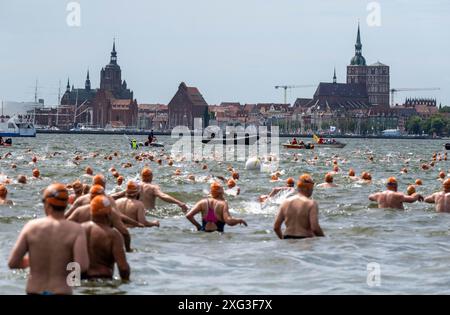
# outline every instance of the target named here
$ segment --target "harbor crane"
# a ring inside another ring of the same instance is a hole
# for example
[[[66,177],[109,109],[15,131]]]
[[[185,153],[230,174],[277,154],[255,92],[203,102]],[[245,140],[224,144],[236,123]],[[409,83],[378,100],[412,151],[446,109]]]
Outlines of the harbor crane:
[[[280,88],[284,89],[284,104],[287,104],[287,89],[305,88],[314,87],[316,86],[314,85],[278,85],[274,87],[276,88],[274,89],[280,89]]]
[[[433,91],[440,90],[440,88],[397,88],[399,89],[392,88],[394,89],[390,89],[391,95],[391,106],[394,106],[395,104],[395,100],[394,102],[395,96],[395,94],[398,92],[411,91]]]

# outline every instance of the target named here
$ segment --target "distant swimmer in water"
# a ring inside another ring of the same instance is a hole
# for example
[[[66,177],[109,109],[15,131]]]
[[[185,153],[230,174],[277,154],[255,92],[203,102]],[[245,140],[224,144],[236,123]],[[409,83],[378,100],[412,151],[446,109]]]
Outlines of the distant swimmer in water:
[[[144,203],[146,210],[151,210],[155,208],[156,197],[157,198],[169,203],[178,205],[185,214],[189,208],[186,205],[186,204],[167,194],[163,192],[158,185],[152,184],[153,174],[152,170],[148,168],[144,168],[141,173],[141,179],[142,179],[140,195],[140,200]]]
[[[5,185],[1,184],[0,185],[0,205],[13,205],[13,203],[12,201],[7,199],[8,191]]]
[[[298,194],[285,200],[280,206],[273,228],[277,236],[281,239],[300,239],[318,236],[325,236],[319,224],[318,213],[318,205],[316,201],[311,199],[314,187],[314,182],[312,178],[309,174],[302,174],[299,179],[297,185]],[[286,228],[283,235],[282,228],[283,223],[285,224]]]
[[[325,182],[318,185],[316,186],[319,188],[333,188],[338,186],[333,182],[333,175],[331,173],[327,173],[325,176]]]
[[[410,196],[406,195],[402,192],[398,192],[398,185],[397,180],[393,177],[389,177],[386,183],[387,190],[383,192],[376,193],[369,196],[369,201],[374,201],[378,203],[378,208],[388,208],[404,210],[403,203],[413,203],[417,201],[424,201],[423,197],[419,194],[415,193]]]
[[[291,177],[286,180],[286,186],[277,187],[273,188],[271,192],[267,195],[262,195],[259,197],[259,201],[262,203],[269,199],[270,198],[272,198],[280,193],[280,192],[285,191],[295,192],[295,187],[294,189],[295,184],[295,180]]]
[[[138,184],[133,181],[128,181],[126,191],[126,196],[117,200],[116,202],[118,210],[123,214],[140,223],[146,227],[159,227],[160,225],[159,221],[155,220],[150,222],[146,220],[145,213],[145,207],[143,203],[139,200],[140,188]]]
[[[69,263],[78,263],[82,273],[88,270],[89,264],[86,236],[80,224],[65,220],[64,213],[68,203],[68,192],[63,184],[52,184],[43,193],[43,200],[46,217],[29,221],[22,230],[12,251],[8,264],[10,269],[23,269],[31,267],[26,290],[27,294],[39,295],[72,294],[72,288],[68,283],[67,279],[70,272],[67,268]]]
[[[224,232],[224,225],[234,226],[240,224],[247,226],[247,222],[239,218],[233,218],[229,212],[228,204],[224,197],[224,191],[222,186],[217,182],[213,182],[210,187],[210,194],[212,198],[206,198],[200,201],[186,214],[186,218],[196,227],[198,231],[212,232],[216,231],[220,232]],[[200,224],[195,220],[195,215],[201,212],[202,218],[202,224]]]
[[[427,203],[431,203],[436,205],[435,207],[437,212],[445,212],[450,213],[450,177],[443,182],[442,186],[442,190],[441,192],[437,192],[427,197],[423,200]]]
[[[27,177],[24,175],[19,175],[17,178],[17,182],[21,184],[27,184]]]
[[[88,270],[82,274],[82,279],[112,279],[114,272],[114,264],[118,264],[117,265],[121,279],[126,281],[129,280],[130,270],[124,249],[124,241],[120,232],[111,226],[111,221],[112,205],[109,199],[105,196],[100,195],[92,199],[90,203],[90,208],[91,220],[82,224],[82,227],[86,235],[90,262]]]
[[[71,204],[72,205],[75,201],[76,200],[83,195],[83,184],[78,180],[72,184],[72,188],[74,192],[74,194],[71,194],[69,197],[69,204]]]

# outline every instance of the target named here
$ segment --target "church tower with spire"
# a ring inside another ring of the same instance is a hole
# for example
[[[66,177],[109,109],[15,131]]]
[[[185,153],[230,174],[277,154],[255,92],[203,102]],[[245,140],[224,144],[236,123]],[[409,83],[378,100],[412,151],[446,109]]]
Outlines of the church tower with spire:
[[[366,64],[366,60],[362,53],[362,45],[360,27],[359,22],[358,24],[357,35],[355,47],[355,54],[352,58],[349,65],[347,67],[347,84],[365,84],[370,104],[376,106],[389,106],[390,71],[388,66],[379,62],[369,65]]]
[[[111,52],[110,61],[105,67],[101,69],[100,80],[100,89],[108,90],[113,92],[120,91],[122,84],[121,75],[121,71],[120,67],[117,63],[117,54],[115,46],[115,41],[113,41],[113,47]]]
[[[355,55],[351,60],[350,64],[347,68],[347,83],[360,84],[366,84],[367,78],[367,70],[366,61],[362,54],[362,47],[360,31],[360,26],[358,22],[357,37],[355,47]]]

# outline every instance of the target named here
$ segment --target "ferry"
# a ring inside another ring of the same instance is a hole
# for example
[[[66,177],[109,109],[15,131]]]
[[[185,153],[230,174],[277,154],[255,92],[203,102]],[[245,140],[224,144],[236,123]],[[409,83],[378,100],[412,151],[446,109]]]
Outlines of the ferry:
[[[3,115],[0,119],[0,137],[36,137],[36,131],[35,127],[33,123],[22,119],[17,117],[18,116],[8,117],[9,116],[3,117]]]

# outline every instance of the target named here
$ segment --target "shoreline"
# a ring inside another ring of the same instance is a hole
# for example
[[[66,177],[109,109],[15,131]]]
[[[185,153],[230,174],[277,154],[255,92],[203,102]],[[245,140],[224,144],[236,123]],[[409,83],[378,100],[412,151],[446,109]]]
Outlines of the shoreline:
[[[37,130],[36,133],[39,134],[61,134],[94,135],[143,135],[148,136],[149,132],[143,131],[100,131],[91,130],[85,131],[54,130]],[[348,139],[384,139],[417,140],[444,140],[447,139],[442,137],[418,136],[393,136],[371,135],[335,135],[331,136],[327,135],[322,135],[323,138]],[[279,136],[282,138],[312,138],[312,135],[304,134],[280,134]],[[170,136],[172,132],[161,132],[155,131],[154,134],[156,136]]]

